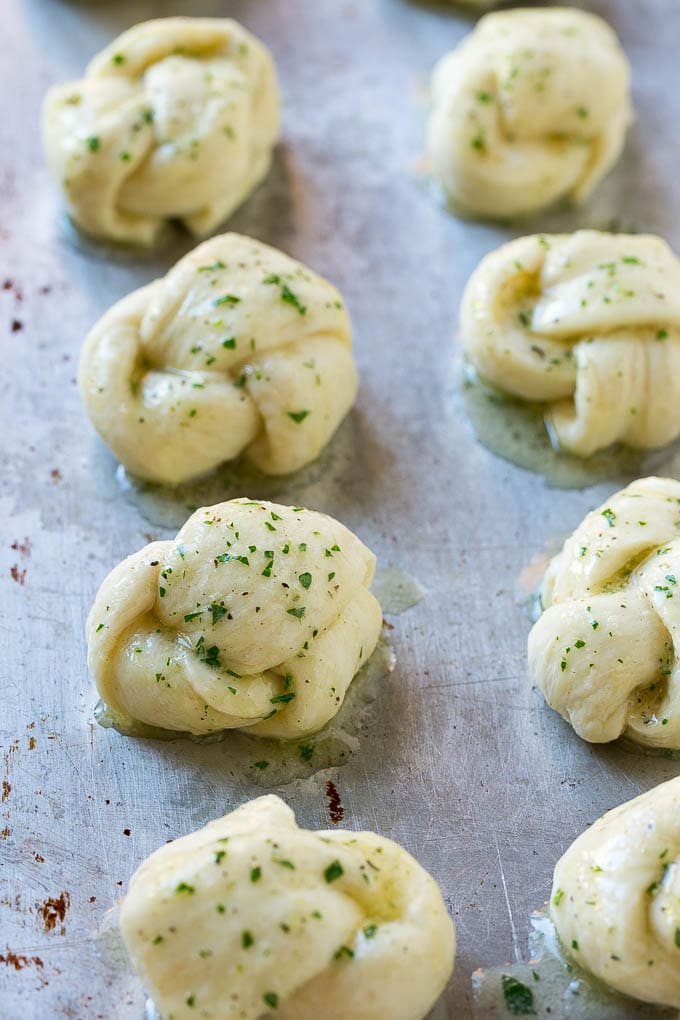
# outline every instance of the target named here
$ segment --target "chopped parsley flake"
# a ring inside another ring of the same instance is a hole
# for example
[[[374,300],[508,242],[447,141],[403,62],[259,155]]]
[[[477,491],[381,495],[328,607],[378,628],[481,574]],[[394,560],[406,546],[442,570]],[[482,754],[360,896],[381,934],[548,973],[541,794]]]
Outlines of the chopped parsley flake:
[[[520,1016],[535,1015],[534,1002],[534,996],[532,990],[527,986],[510,975],[502,975],[502,988],[506,1006],[509,1012],[516,1016]]]
[[[336,859],[324,870],[324,877],[326,882],[330,884],[339,878],[344,874],[344,870],[340,862]]]
[[[292,419],[296,423],[301,423],[311,412],[308,410],[301,410],[299,411],[291,411],[287,412],[288,417]]]
[[[601,515],[605,518],[607,522],[609,527],[612,528],[615,526],[616,516],[615,512],[608,508],[603,511]]]
[[[275,696],[270,699],[270,704],[288,703],[295,699],[296,695],[295,692],[288,692],[283,694]]]

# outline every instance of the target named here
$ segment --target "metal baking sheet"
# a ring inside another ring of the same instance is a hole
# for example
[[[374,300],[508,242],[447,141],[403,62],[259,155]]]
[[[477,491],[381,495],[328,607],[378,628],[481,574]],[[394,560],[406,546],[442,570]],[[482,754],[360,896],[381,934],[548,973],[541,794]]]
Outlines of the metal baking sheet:
[[[530,623],[519,578],[528,564],[616,487],[607,481],[581,491],[549,489],[543,478],[499,459],[478,443],[462,411],[452,345],[462,284],[485,252],[522,231],[457,220],[440,208],[422,179],[422,147],[426,81],[433,62],[471,28],[471,18],[455,8],[405,0],[239,0],[235,2],[4,0],[0,138],[0,322],[3,356],[0,584],[2,588],[2,802],[0,806],[0,1016],[5,1020],[58,1018],[140,1020],[145,995],[107,947],[107,917],[135,867],[152,849],[263,791],[246,770],[235,769],[227,746],[128,739],[93,722],[94,694],[86,671],[83,623],[97,587],[112,565],[150,539],[173,534],[169,519],[119,484],[112,461],[84,418],[74,382],[79,347],[88,328],[113,301],[162,272],[191,242],[178,235],[174,250],[148,258],[116,259],[79,242],[65,225],[40,152],[40,98],[51,83],[78,76],[90,56],[107,40],[138,20],[175,13],[234,16],[263,38],[275,53],[285,98],[285,133],[270,177],[229,225],[289,251],[332,279],[344,293],[353,316],[361,381],[359,401],[328,459],[301,483],[301,499],[344,520],[377,552],[381,566],[404,570],[422,585],[426,596],[410,611],[390,617],[395,669],[377,684],[357,745],[343,766],[277,788],[309,828],[331,825],[325,782],[335,782],[349,827],[375,829],[407,846],[439,880],[458,929],[458,962],[439,1013],[462,1020],[475,1016],[471,971],[525,957],[531,910],[547,899],[554,862],[574,837],[603,811],[678,773],[678,762],[584,744],[544,703],[527,678],[525,644]],[[525,229],[560,230],[618,222],[664,235],[680,249],[677,59],[680,31],[678,0],[594,0],[586,5],[614,24],[632,61],[637,119],[621,162],[585,209],[547,214]]]

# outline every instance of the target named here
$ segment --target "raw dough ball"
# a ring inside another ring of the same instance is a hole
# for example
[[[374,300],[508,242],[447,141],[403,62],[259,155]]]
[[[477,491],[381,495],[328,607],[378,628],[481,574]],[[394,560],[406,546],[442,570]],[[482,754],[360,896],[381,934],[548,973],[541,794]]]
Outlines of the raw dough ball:
[[[619,157],[632,116],[629,94],[629,65],[613,30],[599,17],[579,10],[555,7],[543,10],[519,9],[486,15],[459,47],[441,59],[433,71],[433,108],[429,122],[427,145],[435,173],[452,203],[463,211],[487,217],[512,217],[530,213],[566,197],[578,202],[585,200]]]
[[[140,477],[172,485],[194,478],[243,453],[264,473],[276,475],[292,472],[317,458],[356,399],[357,380],[351,348],[351,326],[340,295],[330,283],[280,251],[238,234],[227,234],[210,239],[184,257],[163,278],[137,290],[113,306],[95,326],[84,343],[78,378],[82,399],[96,429],[126,467]]]
[[[556,866],[551,901],[551,915],[563,945],[579,963],[611,987],[645,1002],[680,1008],[680,778],[675,778],[605,814],[573,843]]]
[[[195,511],[173,541],[156,541],[121,562],[102,583],[87,621],[88,661],[102,699],[119,716],[162,728],[198,734],[243,727],[259,735],[292,739],[321,729],[338,711],[353,677],[374,651],[382,625],[381,608],[369,589],[374,574],[375,557],[352,532],[328,516],[309,510],[240,499]]]
[[[270,1015],[283,1020],[422,1020],[443,990],[453,968],[455,931],[436,883],[406,850],[374,833],[337,830],[314,832],[298,828],[292,810],[276,796],[258,798],[196,832],[162,847],[150,856],[134,875],[121,910],[121,931],[135,966],[161,1013],[176,1020],[193,1020],[197,1016],[215,1020],[251,1020]]]
[[[680,435],[680,261],[664,241],[654,236],[615,235],[593,231],[580,231],[570,235],[535,235],[512,241],[485,257],[470,279],[463,297],[461,313],[462,340],[466,354],[481,376],[500,389],[528,401],[546,403],[546,416],[561,447],[584,458],[618,441],[637,448],[662,448]]]
[[[44,145],[52,175],[61,186],[72,218],[86,233],[118,241],[150,244],[165,219],[178,218],[199,237],[211,231],[238,207],[267,173],[279,131],[280,99],[272,58],[262,43],[233,20],[175,17],[144,22],[126,31],[90,62],[83,79],[52,88],[45,99],[43,114]]]
[[[653,477],[635,481],[587,516],[549,565],[543,584],[542,600],[545,611],[531,631],[528,648],[531,673],[550,705],[566,718],[582,738],[594,742],[612,741],[623,734],[643,745],[680,749],[680,670],[675,642],[680,634],[680,481]]]

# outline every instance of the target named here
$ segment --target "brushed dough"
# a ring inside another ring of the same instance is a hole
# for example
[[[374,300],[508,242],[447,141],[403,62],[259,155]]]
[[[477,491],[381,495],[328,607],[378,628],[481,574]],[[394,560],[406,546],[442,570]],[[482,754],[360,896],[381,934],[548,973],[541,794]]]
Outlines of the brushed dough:
[[[675,778],[607,813],[572,844],[556,866],[551,899],[551,915],[563,946],[579,963],[611,987],[645,1002],[680,1008],[680,778]]]
[[[264,473],[278,475],[295,471],[318,457],[355,400],[357,381],[351,347],[351,326],[341,296],[330,283],[280,251],[238,234],[227,234],[210,239],[182,258],[164,277],[130,294],[112,307],[94,327],[84,343],[78,379],[81,396],[95,428],[125,466],[140,477],[172,485],[194,478],[243,453]]]
[[[197,510],[180,530],[175,540],[154,542],[121,562],[102,583],[87,621],[88,663],[102,699],[120,716],[162,728],[198,734],[244,727],[259,735],[292,739],[321,729],[339,710],[351,681],[376,647],[382,624],[381,608],[369,589],[375,569],[375,556],[354,534],[336,520],[314,511],[240,499]]]
[[[434,69],[432,81],[433,106],[427,130],[427,149],[436,175],[452,203],[466,213],[488,217],[504,218],[530,214],[565,197],[577,202],[585,200],[618,159],[633,115],[629,95],[629,64],[614,32],[600,17],[580,10],[556,7],[543,10],[518,9],[486,15],[456,49],[442,58]]]
[[[265,1015],[290,1020],[422,1020],[445,987],[453,966],[456,933],[436,883],[412,856],[396,844],[373,833],[336,830],[315,832],[298,828],[292,810],[276,796],[264,796],[155,851],[133,876],[120,915],[120,928],[134,964],[161,1013],[176,1020],[255,1020]]]
[[[528,644],[530,670],[550,706],[562,714],[581,737],[592,742],[608,742],[624,734],[642,745],[680,749],[680,670],[676,642],[680,636],[680,481],[652,477],[635,481],[587,516],[549,565],[542,588],[543,613],[531,631]]]
[[[680,434],[680,261],[664,240],[653,236],[616,235],[585,230],[569,235],[532,235],[505,244],[484,258],[469,280],[462,300],[461,329],[464,351],[481,376],[502,390],[525,400],[545,403],[547,418],[561,447],[584,458],[617,442],[640,448],[664,447]]]
[[[91,61],[82,80],[57,86],[48,92],[43,109],[43,142],[52,175],[61,187],[71,216],[78,226],[91,235],[120,242],[151,243],[165,219],[179,218],[194,235],[205,235],[226,219],[245,199],[266,174],[279,133],[280,99],[272,58],[262,43],[231,19],[171,17],[138,24],[117,38]]]

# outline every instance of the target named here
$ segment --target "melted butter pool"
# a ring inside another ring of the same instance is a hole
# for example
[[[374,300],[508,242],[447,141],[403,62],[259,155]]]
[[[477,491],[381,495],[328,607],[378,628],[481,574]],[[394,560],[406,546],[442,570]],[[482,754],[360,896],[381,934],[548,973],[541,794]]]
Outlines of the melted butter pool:
[[[554,927],[545,907],[531,916],[532,931],[529,940],[529,962],[476,970],[472,977],[474,1002],[473,1011],[476,1020],[528,1016],[543,1020],[677,1020],[680,1015],[676,1010],[645,1004],[610,989],[562,954]]]
[[[125,499],[151,524],[168,529],[178,529],[197,508],[247,496],[294,506],[321,507],[327,505],[329,493],[344,490],[356,467],[358,437],[356,420],[349,414],[318,459],[293,474],[280,476],[264,475],[242,458],[225,463],[209,474],[173,488],[146,481],[131,474],[120,464],[115,471],[116,482]]]
[[[203,736],[199,736],[148,726],[115,713],[100,701],[95,708],[95,719],[102,727],[114,729],[125,736],[145,739],[171,741],[188,740],[200,744],[220,743],[223,749],[225,774],[233,770],[260,787],[269,788],[280,786],[309,777],[322,770],[342,765],[359,750],[363,739],[372,727],[374,704],[381,695],[384,680],[394,669],[396,658],[390,643],[383,633],[373,654],[351,683],[340,711],[320,732],[297,740],[285,741],[248,735],[247,730],[225,730]]]
[[[524,402],[503,393],[481,380],[469,366],[465,366],[461,383],[462,403],[479,441],[495,454],[523,468],[543,475],[549,486],[559,488],[584,488],[606,480],[624,484],[636,478],[652,474],[675,474],[674,462],[678,457],[678,442],[664,449],[652,451],[639,451],[619,445],[597,453],[585,460],[557,448],[552,442],[544,417],[544,405]]]

